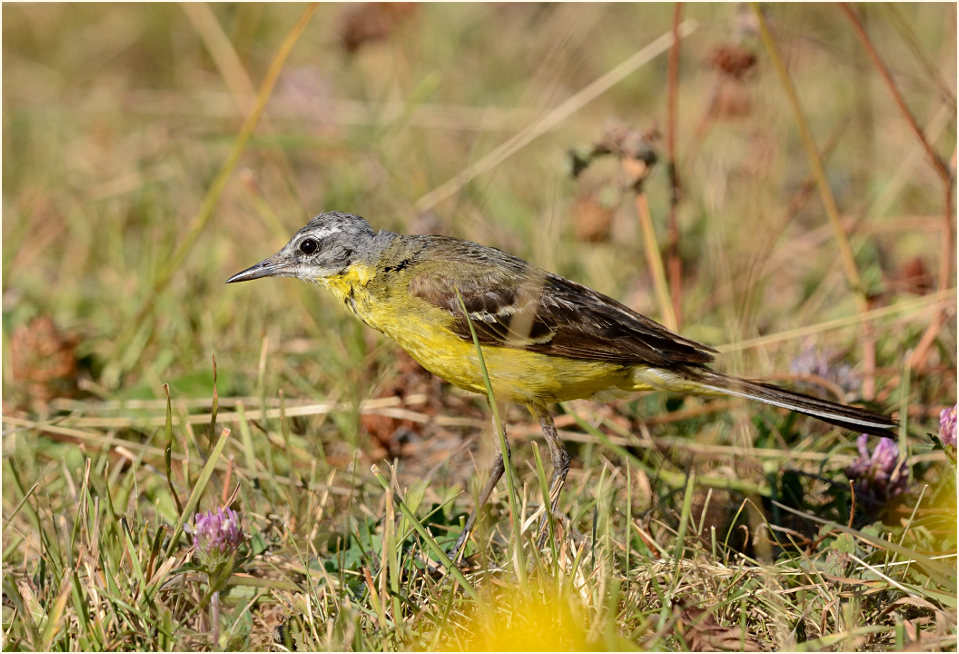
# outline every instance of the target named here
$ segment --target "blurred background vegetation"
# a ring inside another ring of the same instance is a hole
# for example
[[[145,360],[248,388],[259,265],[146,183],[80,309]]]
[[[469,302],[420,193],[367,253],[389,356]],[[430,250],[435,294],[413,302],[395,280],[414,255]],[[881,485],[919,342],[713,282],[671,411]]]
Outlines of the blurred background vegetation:
[[[320,6],[285,65],[261,123],[210,222],[145,320],[136,344],[118,353],[118,338],[144,304],[159,270],[185,236],[211,182],[222,164],[277,46],[302,9],[289,6],[227,5],[185,10],[179,6],[14,5],[5,9],[4,114],[4,334],[40,315],[77,336],[81,374],[95,392],[159,395],[159,384],[195,375],[216,351],[230,389],[246,389],[263,333],[279,348],[305,336],[317,344],[353,328],[320,294],[289,280],[240,288],[223,287],[221,278],[271,253],[314,213],[331,208],[356,211],[384,229],[444,232],[499,246],[653,313],[631,202],[620,202],[611,175],[577,183],[569,177],[566,150],[594,143],[609,120],[618,118],[644,130],[665,122],[667,56],[659,56],[542,137],[446,199],[418,213],[417,200],[669,28],[672,7],[617,5],[444,5],[379,7]],[[717,344],[812,322],[795,308],[814,293],[820,317],[848,316],[854,305],[842,278],[821,207],[815,196],[790,213],[789,203],[810,175],[789,108],[772,72],[762,61],[740,85],[729,82],[711,61],[719,47],[732,44],[759,51],[751,11],[731,5],[689,7],[685,15],[700,27],[682,46],[678,141],[683,190],[680,248],[686,263],[684,316],[688,334]],[[940,266],[942,192],[934,170],[913,154],[917,145],[853,33],[836,8],[787,6],[774,9],[775,29],[815,137],[827,149],[831,187],[844,214],[869,233],[854,236],[863,278],[876,290],[911,266],[933,275]],[[935,146],[947,159],[955,137],[948,85],[954,78],[952,19],[941,5],[863,10],[914,114]],[[654,216],[663,217],[668,203],[667,175],[661,166],[647,185]],[[609,208],[611,227],[593,227],[595,245],[576,238],[579,222]],[[331,342],[308,359],[350,357]],[[922,37],[920,61],[900,29]],[[888,345],[900,351],[915,342],[905,338]]]
[[[629,183],[614,158],[573,177],[571,152],[588,152],[616,120],[648,136],[659,158],[644,186],[661,251],[682,269],[670,282],[685,336],[726,348],[718,366],[725,371],[795,383],[810,374],[841,388],[845,400],[866,399],[901,413],[919,454],[915,479],[946,461],[925,435],[936,432],[939,411],[956,402],[955,225],[951,206],[956,144],[956,9],[950,4],[852,6],[940,164],[934,166],[844,11],[836,5],[769,5],[763,10],[824,164],[864,289],[851,289],[811,171],[796,118],[749,6],[689,4],[681,10],[690,31],[679,49],[676,121],[668,116],[668,46],[576,111],[551,114],[673,27],[674,4],[382,4],[317,6],[284,62],[263,113],[219,195],[210,195],[282,44],[305,11],[300,4],[175,5],[3,4],[3,261],[4,563],[22,576],[4,584],[4,623],[22,618],[28,586],[37,598],[36,630],[16,628],[17,647],[117,645],[109,636],[66,636],[52,611],[64,585],[93,583],[33,567],[54,548],[70,568],[75,506],[86,507],[84,465],[103,477],[117,515],[136,510],[132,541],[148,559],[152,540],[182,509],[167,486],[185,498],[221,425],[234,429],[235,470],[219,463],[214,482],[239,489],[247,523],[285,564],[342,551],[363,525],[382,530],[384,492],[368,474],[370,464],[397,459],[398,489],[429,479],[418,492],[452,524],[472,505],[468,492],[447,503],[493,452],[484,403],[433,379],[315,289],[288,279],[225,287],[227,276],[270,255],[314,214],[331,208],[359,213],[380,229],[449,234],[493,245],[597,289],[661,321]],[[854,436],[764,410],[762,418],[659,395],[566,409],[578,458],[565,508],[585,532],[600,506],[624,519],[595,495],[602,474],[609,498],[647,485],[646,519],[671,526],[653,537],[674,538],[685,483],[626,482],[604,466],[623,461],[573,417],[643,453],[650,444],[676,474],[731,469],[735,477],[782,490],[776,470],[787,462],[821,478],[839,473],[855,454]],[[356,594],[318,602],[333,626],[296,632],[303,646],[374,649],[410,644],[430,629],[404,631],[401,616],[385,619]],[[643,641],[645,614],[625,618],[603,613],[633,644],[681,648],[662,629]],[[221,410],[313,406],[287,418],[210,420],[215,384]],[[256,624],[266,607],[284,606],[282,620],[308,624],[297,603],[264,599],[290,590],[268,588],[248,597]],[[922,637],[898,625],[874,639],[832,623],[810,638],[845,632],[860,647]],[[665,135],[673,126],[680,192],[675,233],[667,229],[671,190]],[[172,389],[175,474],[162,461],[165,383]],[[483,158],[515,137],[550,122],[550,127],[505,157]],[[191,640],[162,641],[125,622],[138,647],[186,646]],[[784,647],[803,639],[790,630],[758,636],[765,646]],[[936,526],[920,549],[956,552]],[[925,598],[934,611],[955,610],[954,575],[950,601]],[[694,460],[681,439],[717,447]],[[249,624],[230,646],[257,646]],[[356,632],[337,621],[341,615],[366,617]],[[533,477],[530,454],[519,452],[521,477]],[[823,490],[811,476],[801,478],[807,495]],[[938,647],[955,641],[955,628],[936,635]],[[201,506],[212,509],[220,493],[211,486]],[[528,439],[535,426],[518,424],[512,435]],[[337,574],[359,574],[356,567],[341,561]],[[160,619],[189,621],[173,608]],[[745,348],[754,337],[786,334]],[[392,397],[380,410],[364,401]],[[574,495],[592,498],[574,510]]]

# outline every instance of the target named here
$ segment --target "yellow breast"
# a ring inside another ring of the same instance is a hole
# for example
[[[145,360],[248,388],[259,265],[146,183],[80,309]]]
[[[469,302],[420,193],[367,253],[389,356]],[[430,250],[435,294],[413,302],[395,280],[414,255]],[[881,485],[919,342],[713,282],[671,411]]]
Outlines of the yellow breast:
[[[354,265],[341,276],[321,280],[347,308],[365,323],[392,338],[426,369],[456,386],[479,393],[486,393],[475,345],[460,338],[449,329],[450,314],[406,293],[403,289],[370,283],[376,276],[376,270],[364,265]],[[590,397],[598,393],[636,389],[632,368],[608,362],[551,356],[527,350],[494,346],[483,346],[482,352],[495,394],[499,399],[528,404],[540,404]]]

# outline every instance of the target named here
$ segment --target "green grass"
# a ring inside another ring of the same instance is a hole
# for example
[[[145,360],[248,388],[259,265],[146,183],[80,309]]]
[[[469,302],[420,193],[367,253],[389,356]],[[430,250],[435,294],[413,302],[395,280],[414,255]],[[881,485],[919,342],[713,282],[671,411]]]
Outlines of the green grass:
[[[676,149],[682,192],[675,249],[668,237],[669,187],[665,143],[644,189],[658,243],[644,247],[635,200],[616,161],[602,159],[573,180],[568,151],[588,152],[613,117],[641,130],[667,128],[668,53],[663,51],[584,103],[592,84],[671,29],[674,5],[423,5],[376,15],[370,7],[257,5],[5,5],[3,10],[3,647],[12,650],[333,649],[651,649],[950,650],[956,647],[956,467],[935,440],[939,411],[956,403],[955,221],[944,201],[954,183],[942,179],[844,13],[834,5],[765,7],[765,17],[787,76],[778,72],[748,7],[687,4],[683,18],[696,23],[680,50]],[[355,210],[381,229],[448,233],[500,247],[662,318],[645,253],[681,260],[681,281],[667,279],[686,336],[720,347],[719,369],[801,386],[790,365],[808,346],[829,356],[827,394],[842,370],[861,384],[846,397],[900,412],[908,491],[881,507],[854,500],[843,471],[856,457],[856,435],[755,405],[650,394],[603,403],[578,400],[556,410],[557,424],[574,460],[552,536],[542,552],[534,547],[547,478],[538,426],[520,407],[503,411],[516,475],[515,502],[502,482],[467,549],[471,564],[455,575],[435,555],[455,541],[498,445],[487,402],[432,378],[384,339],[356,322],[315,289],[288,279],[225,287],[227,276],[269,255],[313,214],[325,209]],[[853,6],[932,151],[949,165],[956,155],[956,12],[952,5]],[[210,589],[187,532],[194,514],[229,503],[241,515],[247,540],[219,597],[219,642],[212,642]],[[740,81],[721,81],[709,62],[718,46],[738,44],[755,53],[757,65]],[[843,231],[831,225],[800,125],[808,124]],[[347,54],[343,36],[381,22],[385,37]],[[853,288],[840,252],[847,239],[861,288]],[[598,215],[611,221],[592,241],[581,235]],[[258,101],[266,107],[258,122],[246,121]],[[794,85],[800,105],[791,105],[783,81]]]

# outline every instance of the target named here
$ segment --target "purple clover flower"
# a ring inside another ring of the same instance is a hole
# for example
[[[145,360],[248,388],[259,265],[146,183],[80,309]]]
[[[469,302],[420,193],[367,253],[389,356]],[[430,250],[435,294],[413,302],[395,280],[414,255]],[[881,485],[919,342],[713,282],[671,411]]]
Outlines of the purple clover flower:
[[[245,539],[240,526],[239,514],[228,508],[221,508],[216,511],[197,513],[194,519],[194,547],[202,569],[206,572],[210,589],[209,604],[212,642],[216,649],[220,644],[220,591],[228,585],[233,570],[236,552]]]
[[[811,343],[807,343],[802,350],[790,363],[790,370],[793,374],[819,376],[836,384],[847,394],[857,392],[861,386],[861,378],[853,367],[844,363],[832,365],[828,356],[820,351]]]
[[[209,565],[229,559],[236,551],[244,539],[240,525],[240,519],[236,512],[228,508],[199,514],[195,515],[194,547],[201,559]]]
[[[869,436],[863,433],[857,440],[859,455],[845,470],[846,476],[855,483],[856,496],[868,504],[874,506],[883,504],[907,490],[908,470],[904,464],[900,464],[898,447],[892,439],[880,438],[871,454],[868,447]]]
[[[940,418],[939,439],[944,446],[950,446],[955,449],[957,446],[957,408],[959,404],[949,409],[942,410],[940,414]]]

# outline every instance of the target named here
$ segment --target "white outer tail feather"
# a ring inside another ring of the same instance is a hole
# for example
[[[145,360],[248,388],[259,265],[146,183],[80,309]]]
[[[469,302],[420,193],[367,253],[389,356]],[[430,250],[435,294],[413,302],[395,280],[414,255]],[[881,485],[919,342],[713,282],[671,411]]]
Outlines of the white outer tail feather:
[[[898,424],[892,418],[867,410],[821,399],[784,388],[761,382],[729,376],[704,368],[687,368],[680,371],[672,371],[661,369],[646,369],[636,375],[636,381],[644,386],[668,391],[695,392],[707,395],[724,395],[745,398],[803,414],[855,431],[861,431],[894,438]]]

